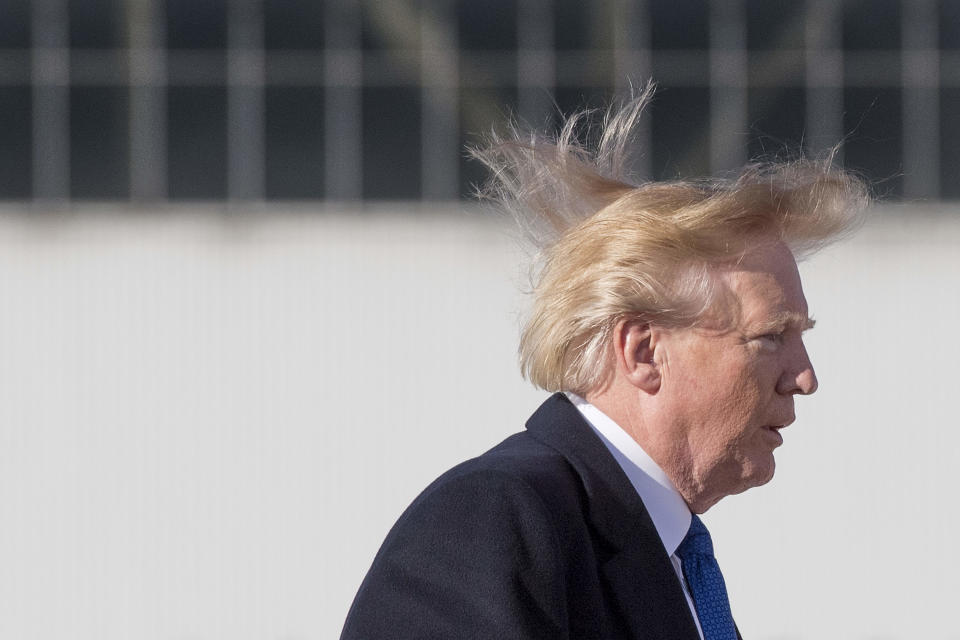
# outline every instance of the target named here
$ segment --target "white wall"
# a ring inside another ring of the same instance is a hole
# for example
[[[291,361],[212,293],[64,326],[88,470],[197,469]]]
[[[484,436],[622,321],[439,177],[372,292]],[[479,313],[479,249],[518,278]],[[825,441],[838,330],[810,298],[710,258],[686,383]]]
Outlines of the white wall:
[[[0,387],[0,638],[299,640],[336,638],[356,587],[390,525],[416,493],[439,473],[517,430],[544,396],[521,381],[515,365],[521,274],[511,240],[497,224],[473,214],[387,210],[351,214],[282,211],[232,218],[201,210],[127,214],[94,210],[57,218],[0,214],[0,218]],[[854,241],[830,250],[801,268],[817,326],[808,340],[821,383],[821,392],[798,403],[799,421],[787,431],[772,484],[722,502],[707,515],[745,638],[958,638],[951,609],[960,594],[960,553],[950,541],[960,522],[953,501],[960,432],[956,413],[960,340],[960,216],[901,209],[880,214]]]

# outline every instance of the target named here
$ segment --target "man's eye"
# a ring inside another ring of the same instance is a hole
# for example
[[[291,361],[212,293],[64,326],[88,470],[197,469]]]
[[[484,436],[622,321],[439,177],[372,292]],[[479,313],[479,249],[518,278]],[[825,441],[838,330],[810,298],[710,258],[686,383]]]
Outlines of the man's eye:
[[[783,333],[772,333],[770,334],[765,334],[759,337],[760,340],[773,344],[778,345],[782,343],[784,339]]]

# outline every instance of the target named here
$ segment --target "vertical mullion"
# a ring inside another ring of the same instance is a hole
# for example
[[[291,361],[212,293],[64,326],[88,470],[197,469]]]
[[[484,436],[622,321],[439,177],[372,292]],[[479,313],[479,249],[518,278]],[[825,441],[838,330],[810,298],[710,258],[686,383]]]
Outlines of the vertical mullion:
[[[167,78],[164,24],[157,2],[153,0],[128,0],[130,44],[129,56],[130,60],[130,189],[131,199],[135,201],[167,199],[167,126],[166,93]]]
[[[65,0],[35,0],[31,3],[32,59],[32,140],[33,200],[68,201],[70,196],[70,142],[69,95],[70,78],[69,63],[68,13]]]
[[[553,17],[549,0],[519,0],[517,21],[517,67],[518,89],[518,111],[521,119],[538,126],[542,124],[539,120],[552,111],[549,106],[552,101],[552,93],[556,80],[556,66],[553,32]]]
[[[614,41],[614,86],[618,94],[624,94],[628,88],[637,91],[641,89],[652,75],[650,19],[648,2],[644,0],[619,0],[612,4],[612,13]],[[652,177],[652,135],[649,117],[645,117],[638,123],[634,136],[634,144],[639,148],[635,154],[632,169],[636,178],[645,181]]]
[[[326,200],[359,200],[362,196],[363,173],[362,150],[362,97],[361,90],[363,85],[360,10],[359,5],[351,0],[327,0],[325,18],[324,84],[325,196]]]
[[[710,169],[712,173],[727,171],[739,168],[746,161],[744,137],[748,127],[747,98],[747,87],[746,16],[742,0],[711,0],[709,21],[710,27]]]
[[[940,198],[940,159],[939,92],[940,82],[939,65],[937,4],[930,0],[915,0],[908,11],[903,12],[902,33],[903,141],[904,193],[905,198]]]
[[[841,39],[842,16],[839,3],[829,0],[807,0],[805,16],[806,71],[806,120],[804,145],[808,152],[818,153],[831,148],[843,139],[843,55]]]
[[[458,197],[459,181],[459,123],[458,90],[459,78],[456,30],[450,11],[450,4],[445,2],[424,3],[420,19],[421,43],[421,198],[454,200]]]
[[[228,180],[227,187],[229,200],[262,200],[264,195],[265,146],[264,141],[264,67],[262,6],[259,0],[232,0],[228,5],[228,48],[227,127]]]

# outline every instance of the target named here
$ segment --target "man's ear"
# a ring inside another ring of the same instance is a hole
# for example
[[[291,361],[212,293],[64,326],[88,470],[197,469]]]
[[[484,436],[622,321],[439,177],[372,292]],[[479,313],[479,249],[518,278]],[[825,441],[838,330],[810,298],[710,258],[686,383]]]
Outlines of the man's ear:
[[[654,355],[657,346],[653,338],[653,333],[649,324],[637,319],[625,319],[616,324],[614,340],[618,370],[630,384],[650,394],[654,394],[659,390],[661,381],[660,370]]]

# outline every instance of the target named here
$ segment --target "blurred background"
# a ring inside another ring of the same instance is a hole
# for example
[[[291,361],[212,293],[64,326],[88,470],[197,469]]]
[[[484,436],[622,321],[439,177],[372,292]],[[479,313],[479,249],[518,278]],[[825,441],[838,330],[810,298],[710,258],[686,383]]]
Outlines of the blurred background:
[[[960,107],[960,3],[956,0],[794,1],[732,0],[587,2],[571,0],[420,1],[172,0],[4,0],[0,5],[0,123],[3,133],[0,197],[7,201],[88,200],[146,203],[196,201],[450,201],[466,196],[481,173],[463,157],[463,144],[513,113],[531,125],[543,126],[578,107],[605,105],[610,98],[653,77],[661,88],[648,120],[640,178],[706,175],[738,168],[747,158],[790,150],[815,152],[845,139],[844,163],[880,181],[885,196],[935,200],[960,196],[960,129],[953,115]]]
[[[578,0],[0,0],[0,588],[0,638],[323,640],[337,637],[350,602],[384,535],[406,505],[438,474],[516,431],[544,397],[518,376],[515,351],[524,304],[523,255],[503,221],[478,209],[469,196],[483,175],[463,147],[511,116],[546,130],[575,108],[602,107],[653,77],[660,87],[638,134],[637,181],[727,174],[751,159],[822,153],[843,140],[837,162],[869,179],[881,201],[861,234],[800,267],[818,325],[808,341],[822,390],[798,404],[799,422],[787,431],[773,485],[722,502],[707,515],[742,633],[750,639],[960,638],[951,612],[960,592],[957,509],[956,322],[960,304],[960,0]]]

